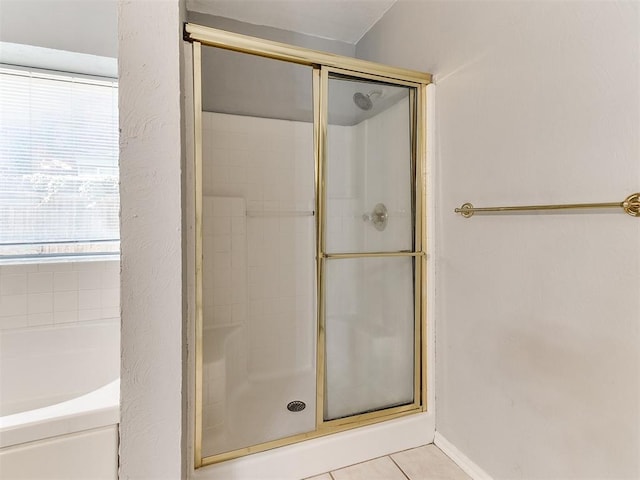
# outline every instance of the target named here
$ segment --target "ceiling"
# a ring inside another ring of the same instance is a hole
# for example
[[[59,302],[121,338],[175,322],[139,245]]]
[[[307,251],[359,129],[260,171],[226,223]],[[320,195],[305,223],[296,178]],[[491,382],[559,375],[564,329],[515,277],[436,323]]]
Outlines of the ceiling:
[[[328,39],[341,41],[353,44],[357,43],[362,37],[386,12],[397,0],[187,0],[187,6],[189,10],[233,19],[248,23],[268,26]]]

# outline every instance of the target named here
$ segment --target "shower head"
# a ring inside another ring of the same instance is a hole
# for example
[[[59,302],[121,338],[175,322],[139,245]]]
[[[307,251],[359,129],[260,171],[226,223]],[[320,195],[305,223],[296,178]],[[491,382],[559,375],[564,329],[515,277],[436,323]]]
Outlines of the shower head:
[[[353,95],[353,100],[356,105],[361,109],[367,111],[371,109],[373,105],[373,103],[369,96],[364,94],[360,92],[358,92]]]
[[[365,95],[364,93],[358,92],[353,95],[353,100],[356,105],[361,109],[366,111],[370,110],[373,106],[373,100],[376,99],[382,95],[382,92],[378,90],[374,90]]]

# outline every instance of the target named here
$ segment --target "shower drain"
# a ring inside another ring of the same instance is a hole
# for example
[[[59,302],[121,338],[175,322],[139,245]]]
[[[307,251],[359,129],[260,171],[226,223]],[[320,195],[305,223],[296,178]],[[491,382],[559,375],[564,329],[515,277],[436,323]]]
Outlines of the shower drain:
[[[292,412],[299,412],[305,409],[307,407],[306,406],[305,402],[297,400],[293,401],[292,401],[287,404],[287,409]]]

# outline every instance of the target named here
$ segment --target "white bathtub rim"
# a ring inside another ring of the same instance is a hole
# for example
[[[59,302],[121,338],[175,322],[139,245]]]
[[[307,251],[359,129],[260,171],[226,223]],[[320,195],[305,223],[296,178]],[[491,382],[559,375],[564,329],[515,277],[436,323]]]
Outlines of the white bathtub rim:
[[[11,415],[0,417],[0,449],[11,446],[75,432],[82,431],[119,423],[119,399],[120,379],[116,379],[103,387],[79,397],[53,405]]]

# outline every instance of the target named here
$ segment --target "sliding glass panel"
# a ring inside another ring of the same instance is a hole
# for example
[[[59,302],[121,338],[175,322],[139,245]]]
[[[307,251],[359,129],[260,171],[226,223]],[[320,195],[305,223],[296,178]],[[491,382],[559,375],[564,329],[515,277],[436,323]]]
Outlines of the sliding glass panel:
[[[414,97],[411,88],[366,80],[329,76],[326,176],[326,253],[400,251],[414,249],[413,207],[415,195],[411,141],[414,109],[409,104]]]
[[[315,219],[312,78],[312,68],[204,46],[202,66],[203,200],[203,404],[202,456],[207,457],[315,430],[316,388]]]
[[[415,330],[413,274],[414,270],[414,257],[381,257],[326,260],[326,375],[324,420],[329,420],[400,405],[411,404],[414,399],[414,336]]]

